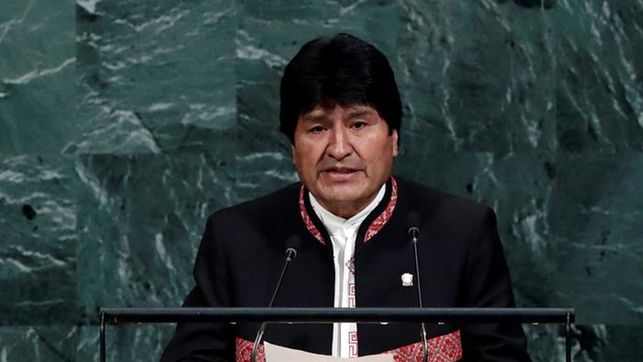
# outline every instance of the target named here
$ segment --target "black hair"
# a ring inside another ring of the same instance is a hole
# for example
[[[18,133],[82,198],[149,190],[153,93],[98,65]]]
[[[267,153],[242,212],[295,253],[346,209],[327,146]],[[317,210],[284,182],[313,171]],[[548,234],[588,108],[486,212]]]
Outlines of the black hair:
[[[330,37],[321,37],[305,43],[299,51],[286,67],[281,81],[280,98],[280,129],[294,145],[294,133],[300,116],[310,111],[316,106],[337,103],[341,105],[362,104],[373,107],[387,123],[390,131],[397,130],[399,135],[402,113],[401,101],[393,72],[385,55],[372,45],[349,34],[341,33]]]

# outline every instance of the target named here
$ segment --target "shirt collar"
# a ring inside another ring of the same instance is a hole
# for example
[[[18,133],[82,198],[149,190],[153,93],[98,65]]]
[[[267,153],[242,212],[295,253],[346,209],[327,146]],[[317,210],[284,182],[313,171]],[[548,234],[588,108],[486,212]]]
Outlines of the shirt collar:
[[[317,216],[322,222],[330,234],[336,235],[341,230],[344,228],[354,229],[356,231],[359,226],[373,210],[374,210],[384,197],[386,190],[386,183],[381,186],[381,187],[374,199],[364,208],[355,215],[348,219],[345,219],[334,214],[324,208],[314,197],[310,192],[308,193],[311,206]]]

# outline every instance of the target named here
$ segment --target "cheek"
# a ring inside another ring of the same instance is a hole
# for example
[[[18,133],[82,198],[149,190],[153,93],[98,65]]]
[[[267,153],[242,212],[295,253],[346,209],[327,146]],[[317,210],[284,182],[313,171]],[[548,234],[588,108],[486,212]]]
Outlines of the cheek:
[[[361,150],[360,154],[364,159],[371,160],[375,162],[383,162],[383,158],[387,158],[396,156],[397,150],[394,145],[387,139],[383,139],[380,137],[369,137],[365,138],[361,144],[360,150]]]
[[[310,141],[308,142],[301,142],[299,149],[299,154],[298,156],[300,160],[305,162],[308,164],[316,164],[319,160],[322,155],[323,155],[324,149],[321,145],[320,142]]]
[[[299,173],[310,173],[315,172],[315,168],[317,164],[317,159],[315,155],[313,147],[309,147],[305,144],[301,144],[298,149],[293,152],[293,159],[296,167]]]

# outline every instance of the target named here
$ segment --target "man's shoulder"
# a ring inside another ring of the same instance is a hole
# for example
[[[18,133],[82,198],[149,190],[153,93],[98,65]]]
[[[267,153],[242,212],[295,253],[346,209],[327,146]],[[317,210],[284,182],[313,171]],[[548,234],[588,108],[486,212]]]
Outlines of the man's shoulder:
[[[415,213],[419,217],[420,229],[432,236],[435,246],[442,245],[443,250],[449,250],[449,253],[455,253],[455,250],[468,250],[472,242],[478,239],[471,236],[488,235],[495,235],[496,220],[494,211],[489,207],[479,202],[455,195],[413,182],[403,180],[399,180],[399,200],[401,215],[406,216]]]

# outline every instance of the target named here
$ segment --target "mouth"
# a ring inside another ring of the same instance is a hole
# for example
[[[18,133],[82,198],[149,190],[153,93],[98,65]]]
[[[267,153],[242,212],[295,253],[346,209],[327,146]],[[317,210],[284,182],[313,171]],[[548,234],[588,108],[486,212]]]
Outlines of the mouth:
[[[326,175],[333,181],[341,182],[342,181],[348,181],[361,171],[358,169],[339,167],[332,167],[322,171],[322,173]]]
[[[348,174],[349,173],[355,172],[359,171],[357,169],[342,167],[332,167],[325,170],[324,169],[325,172],[342,173]]]

